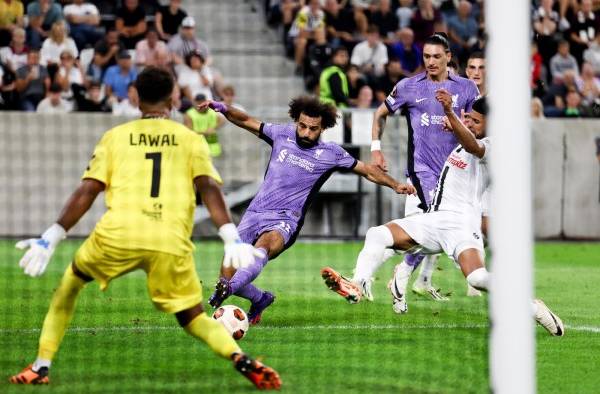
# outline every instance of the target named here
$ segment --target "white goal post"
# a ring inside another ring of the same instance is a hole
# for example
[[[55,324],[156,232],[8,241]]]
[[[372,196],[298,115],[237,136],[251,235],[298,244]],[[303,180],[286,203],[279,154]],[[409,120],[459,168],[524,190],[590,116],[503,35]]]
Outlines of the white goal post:
[[[495,394],[514,393],[535,393],[535,354],[534,327],[531,304],[533,283],[532,268],[533,255],[532,250],[533,241],[532,220],[530,85],[530,2],[521,0],[492,0],[485,2],[486,29],[489,35],[487,50],[488,85],[490,112],[488,127],[493,143],[491,152],[492,206],[490,225],[490,242],[492,250],[492,273],[490,297],[491,328],[490,347],[490,381],[492,390]]]

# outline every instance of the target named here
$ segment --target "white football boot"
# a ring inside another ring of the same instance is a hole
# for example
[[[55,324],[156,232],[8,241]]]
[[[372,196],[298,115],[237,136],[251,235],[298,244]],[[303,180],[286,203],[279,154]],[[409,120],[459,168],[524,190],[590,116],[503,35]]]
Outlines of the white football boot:
[[[362,290],[363,299],[364,298],[372,303],[374,299],[374,297],[372,291],[372,286],[373,278],[372,278],[368,280],[359,280],[354,283]]]
[[[473,287],[469,284],[467,282],[467,296],[470,297],[480,297],[482,296],[482,292]]]
[[[394,312],[400,314],[408,313],[408,306],[406,300],[406,290],[412,269],[409,273],[407,269],[403,268],[402,263],[399,264],[394,267],[394,273],[392,279],[388,282],[388,287],[392,296],[393,308]]]
[[[564,326],[562,320],[549,309],[542,300],[537,299],[533,301],[536,306],[536,310],[535,317],[536,322],[546,329],[552,336],[563,336],[565,331]]]
[[[450,299],[441,293],[440,289],[436,289],[432,286],[428,284],[421,283],[416,280],[412,287],[412,291],[416,294],[425,297],[430,298],[435,301],[447,301]]]

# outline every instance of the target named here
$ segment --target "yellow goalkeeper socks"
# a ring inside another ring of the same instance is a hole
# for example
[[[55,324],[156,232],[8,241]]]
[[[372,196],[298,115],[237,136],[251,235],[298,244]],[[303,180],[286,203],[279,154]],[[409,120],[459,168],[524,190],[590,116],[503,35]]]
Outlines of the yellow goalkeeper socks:
[[[184,329],[187,333],[205,342],[214,352],[227,359],[231,359],[232,353],[241,353],[241,350],[235,341],[223,326],[215,320],[207,316],[207,314],[203,312],[191,321]]]
[[[85,287],[86,282],[74,274],[71,266],[69,265],[64,274],[60,284],[54,294],[47,314],[44,321],[39,343],[38,359],[47,360],[52,360],[60,345],[74,312],[76,298],[81,290]]]

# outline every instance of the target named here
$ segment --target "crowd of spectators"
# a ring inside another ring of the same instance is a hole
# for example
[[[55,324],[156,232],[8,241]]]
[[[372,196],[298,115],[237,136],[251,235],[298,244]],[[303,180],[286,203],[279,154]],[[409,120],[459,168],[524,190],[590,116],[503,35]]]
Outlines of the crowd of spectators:
[[[483,0],[263,0],[268,24],[281,32],[287,55],[295,61],[296,73],[304,78],[306,88],[341,107],[365,107],[366,99],[371,96],[370,108],[380,105],[398,80],[423,72],[422,51],[424,41],[435,32],[443,32],[448,36],[453,57],[451,67],[457,73],[475,79],[481,91],[485,89],[485,72],[484,57],[486,38]],[[532,24],[532,45],[531,68],[532,107],[539,116],[556,117],[600,117],[600,0],[530,0]]]
[[[174,115],[183,121],[183,114],[199,97],[210,98],[234,94],[233,86],[223,93],[223,78],[211,66],[210,48],[197,36],[195,19],[181,8],[181,1],[135,0],[108,1],[100,0],[38,0],[32,1],[0,0],[0,109],[61,113],[73,111],[111,112],[120,115],[139,116],[137,91],[132,83],[145,66],[156,66],[171,70],[178,83],[173,97],[178,110]]]

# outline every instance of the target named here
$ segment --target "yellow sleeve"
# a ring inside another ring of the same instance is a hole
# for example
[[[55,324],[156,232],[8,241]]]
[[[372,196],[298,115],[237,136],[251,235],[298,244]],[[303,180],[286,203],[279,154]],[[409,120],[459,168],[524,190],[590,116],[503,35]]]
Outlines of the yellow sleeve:
[[[203,136],[194,135],[192,141],[192,178],[195,178],[199,176],[210,176],[219,183],[222,184],[223,182],[219,174],[213,165],[210,156],[208,144]]]
[[[108,185],[110,168],[110,132],[106,132],[103,136],[100,141],[95,147],[94,152],[84,173],[81,179],[94,179]]]

